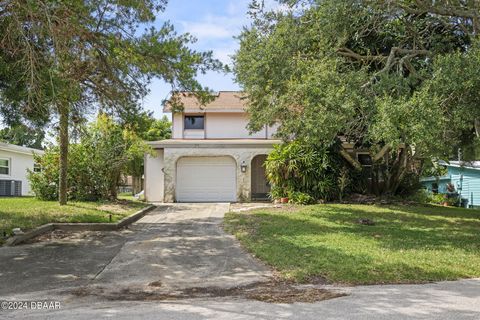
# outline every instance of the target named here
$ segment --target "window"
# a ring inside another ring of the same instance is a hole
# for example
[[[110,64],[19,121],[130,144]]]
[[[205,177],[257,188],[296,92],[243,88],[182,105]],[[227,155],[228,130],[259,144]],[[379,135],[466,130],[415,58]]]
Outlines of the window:
[[[204,128],[204,116],[185,116],[184,125],[184,129],[190,129],[199,130],[203,130]]]
[[[40,173],[42,170],[41,165],[37,163],[35,163],[33,168],[33,172],[38,173]]]
[[[9,159],[1,158],[0,159],[0,175],[10,175],[10,161]]]
[[[362,166],[371,166],[372,164],[372,159],[369,153],[357,153],[357,160],[359,161]]]

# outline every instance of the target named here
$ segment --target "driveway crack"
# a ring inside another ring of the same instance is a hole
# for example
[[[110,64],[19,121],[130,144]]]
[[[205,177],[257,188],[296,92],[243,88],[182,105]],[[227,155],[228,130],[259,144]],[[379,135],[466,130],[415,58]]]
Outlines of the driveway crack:
[[[90,279],[90,282],[92,282],[97,279],[98,276],[109,266],[118,255],[128,241],[126,241],[120,246],[119,247],[117,251],[107,263],[98,271],[92,279]]]

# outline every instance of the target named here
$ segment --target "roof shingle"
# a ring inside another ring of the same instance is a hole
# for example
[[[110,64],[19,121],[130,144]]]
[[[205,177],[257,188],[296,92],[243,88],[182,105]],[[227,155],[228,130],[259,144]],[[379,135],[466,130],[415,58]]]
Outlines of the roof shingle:
[[[202,106],[195,96],[191,93],[187,92],[180,92],[174,94],[178,97],[183,105],[185,111],[220,111],[222,110],[243,112],[246,108],[246,104],[247,100],[243,92],[239,91],[221,91],[215,94],[216,98],[212,101],[206,105]],[[171,104],[167,101],[164,106],[163,112],[171,112]]]

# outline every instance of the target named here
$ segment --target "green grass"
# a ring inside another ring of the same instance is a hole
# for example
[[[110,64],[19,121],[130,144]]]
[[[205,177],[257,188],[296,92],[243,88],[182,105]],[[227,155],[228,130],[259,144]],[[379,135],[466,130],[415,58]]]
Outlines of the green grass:
[[[301,282],[306,282],[313,277],[324,277],[328,282],[352,284],[405,283],[417,283],[464,278],[480,277],[480,211],[436,206],[391,206],[339,205],[333,204],[277,209],[267,209],[238,213],[227,213],[225,220],[225,229],[234,234],[250,252],[280,272],[281,276]],[[358,218],[366,218],[374,220],[376,224],[372,226],[357,224]]]
[[[112,202],[70,202],[64,206],[60,206],[57,202],[51,201],[43,201],[30,197],[21,197],[17,198],[0,198],[0,232],[10,234],[12,229],[18,227],[25,231],[47,223],[58,222],[80,223],[109,222],[109,215],[112,215],[112,222],[116,222],[129,215],[141,209],[146,204],[139,202],[126,201]]]

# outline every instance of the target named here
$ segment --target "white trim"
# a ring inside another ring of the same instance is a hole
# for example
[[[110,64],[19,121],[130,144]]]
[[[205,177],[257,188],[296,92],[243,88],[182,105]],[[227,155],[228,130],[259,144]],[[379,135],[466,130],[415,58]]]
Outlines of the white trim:
[[[8,174],[4,174],[0,173],[0,177],[11,177],[12,169],[11,171],[12,167],[11,169],[12,165],[12,161],[11,158],[1,157],[0,156],[0,160],[7,160],[8,162]],[[5,166],[0,166],[1,168],[5,168]]]
[[[273,148],[273,145],[280,144],[282,140],[264,139],[224,139],[220,140],[216,139],[169,139],[165,140],[148,142],[151,147],[155,149],[164,148]]]
[[[0,142],[0,151],[6,151],[24,154],[30,155],[35,154],[40,154],[40,155],[44,154],[44,151],[42,150],[27,147],[19,146],[2,142]]]

